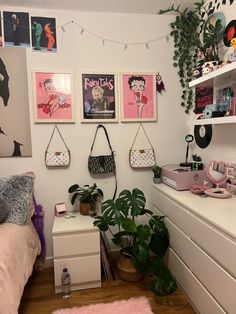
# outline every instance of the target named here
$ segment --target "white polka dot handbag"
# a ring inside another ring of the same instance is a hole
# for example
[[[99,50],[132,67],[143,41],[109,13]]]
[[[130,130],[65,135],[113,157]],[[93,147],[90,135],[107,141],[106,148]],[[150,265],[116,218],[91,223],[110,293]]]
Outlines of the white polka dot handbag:
[[[45,163],[47,167],[68,167],[70,164],[71,158],[70,151],[67,146],[57,126],[58,125],[55,125],[50,139],[47,147],[45,153]],[[49,147],[53,137],[55,130],[57,130],[66,148],[66,150],[64,151],[51,151]]]
[[[142,124],[140,123],[130,150],[129,153],[129,163],[132,168],[149,168],[153,167],[156,163],[155,153],[152,145]],[[150,148],[134,149],[133,149],[140,127],[141,127],[144,132],[146,138],[148,142],[151,147]]]

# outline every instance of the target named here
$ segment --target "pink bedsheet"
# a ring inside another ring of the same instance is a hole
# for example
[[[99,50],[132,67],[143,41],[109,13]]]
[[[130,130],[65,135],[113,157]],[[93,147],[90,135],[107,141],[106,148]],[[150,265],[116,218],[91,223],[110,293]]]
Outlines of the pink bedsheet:
[[[0,314],[18,314],[18,309],[25,285],[32,272],[34,262],[37,256],[40,252],[40,242],[37,233],[32,224],[21,226],[10,223],[4,223],[0,225]]]

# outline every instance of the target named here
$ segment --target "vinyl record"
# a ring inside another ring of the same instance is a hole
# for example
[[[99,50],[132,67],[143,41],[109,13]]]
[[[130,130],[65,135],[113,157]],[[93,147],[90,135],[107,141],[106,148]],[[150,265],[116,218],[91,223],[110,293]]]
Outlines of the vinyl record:
[[[231,20],[226,27],[225,30],[223,39],[225,46],[230,47],[231,45],[231,40],[236,37],[236,20]]]
[[[212,125],[208,124],[210,125],[196,125],[194,128],[194,133],[195,141],[198,146],[203,149],[207,147],[210,143],[212,138]]]

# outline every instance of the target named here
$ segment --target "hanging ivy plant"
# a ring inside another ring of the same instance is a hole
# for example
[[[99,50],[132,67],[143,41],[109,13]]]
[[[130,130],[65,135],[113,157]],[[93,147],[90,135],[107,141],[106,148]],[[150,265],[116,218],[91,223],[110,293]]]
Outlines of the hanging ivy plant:
[[[167,9],[159,11],[159,14],[164,14],[168,12],[173,12],[177,13],[175,20],[170,24],[171,30],[170,34],[174,40],[174,48],[173,63],[174,67],[178,67],[179,82],[180,82],[182,89],[181,102],[181,106],[185,107],[185,112],[188,113],[192,107],[194,95],[193,94],[193,90],[189,88],[189,83],[192,79],[192,71],[196,62],[197,58],[197,53],[196,48],[200,46],[199,27],[202,20],[200,14],[201,7],[205,4],[203,0],[199,2],[194,4],[196,8],[193,11],[187,8],[182,11],[180,9],[180,4],[176,7],[173,5]]]
[[[170,34],[174,40],[174,48],[173,63],[174,67],[178,67],[179,82],[180,82],[182,88],[181,105],[185,110],[186,113],[189,113],[191,108],[193,107],[194,95],[193,89],[189,88],[189,83],[192,79],[192,71],[199,61],[199,51],[201,51],[204,57],[203,62],[212,59],[218,60],[218,50],[217,43],[214,38],[221,27],[220,21],[214,27],[210,25],[206,27],[206,22],[209,16],[215,12],[222,5],[231,5],[235,0],[219,0],[211,1],[206,5],[204,0],[200,0],[194,3],[194,9],[184,8],[186,9],[181,10],[179,5],[175,6],[173,5],[166,9],[158,11],[159,14],[171,13],[177,13],[175,20],[170,24],[171,30]],[[201,34],[204,29],[205,32],[201,43]]]

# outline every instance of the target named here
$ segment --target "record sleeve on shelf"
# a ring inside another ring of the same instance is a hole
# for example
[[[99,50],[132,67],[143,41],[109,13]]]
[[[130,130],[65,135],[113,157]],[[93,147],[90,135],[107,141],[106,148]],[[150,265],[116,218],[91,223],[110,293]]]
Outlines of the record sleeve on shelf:
[[[213,103],[213,87],[196,87],[195,100],[195,114],[203,113],[204,110],[206,106]]]

